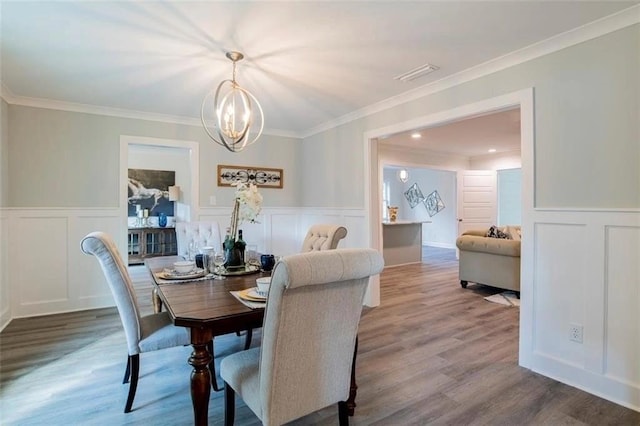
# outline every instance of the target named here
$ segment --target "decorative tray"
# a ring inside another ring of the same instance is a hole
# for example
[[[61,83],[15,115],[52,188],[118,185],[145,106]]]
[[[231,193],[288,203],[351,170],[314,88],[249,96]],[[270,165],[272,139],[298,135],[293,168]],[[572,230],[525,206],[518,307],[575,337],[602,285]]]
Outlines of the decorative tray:
[[[257,265],[247,264],[244,268],[240,269],[230,270],[222,269],[219,271],[219,275],[226,276],[238,276],[251,274],[255,273],[260,272],[260,267]]]

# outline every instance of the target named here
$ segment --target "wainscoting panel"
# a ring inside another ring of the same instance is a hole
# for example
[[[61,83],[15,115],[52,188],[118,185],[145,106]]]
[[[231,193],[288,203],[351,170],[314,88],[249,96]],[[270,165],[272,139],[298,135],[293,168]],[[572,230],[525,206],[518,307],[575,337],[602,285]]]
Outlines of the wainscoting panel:
[[[6,211],[4,209],[0,209],[0,332],[8,324],[11,318],[11,297],[9,277],[8,272],[9,268],[8,251],[8,220]]]
[[[573,211],[535,210],[533,216],[533,261],[532,318],[533,350],[531,358],[532,370],[640,412],[640,370],[638,366],[640,353],[640,211]],[[583,326],[583,343],[571,341],[569,331],[571,325]]]
[[[68,261],[68,218],[63,215],[21,217],[15,225],[10,227],[11,255],[11,281],[16,281],[22,284],[18,288],[14,287],[13,297],[17,304],[15,314],[21,316],[37,313],[42,306],[53,307],[55,311],[69,305],[68,271],[71,266]]]
[[[539,352],[551,357],[561,358],[572,364],[582,366],[584,362],[583,345],[568,340],[569,324],[584,324],[584,318],[585,266],[584,252],[575,247],[584,247],[586,226],[582,225],[553,223],[538,223],[535,227],[535,235],[536,249],[535,253],[536,271],[534,283],[534,311],[536,315],[535,325],[534,351]],[[539,250],[544,246],[544,252]]]
[[[605,374],[615,379],[629,382],[640,389],[640,227],[607,226],[605,230],[606,246],[605,309]]]

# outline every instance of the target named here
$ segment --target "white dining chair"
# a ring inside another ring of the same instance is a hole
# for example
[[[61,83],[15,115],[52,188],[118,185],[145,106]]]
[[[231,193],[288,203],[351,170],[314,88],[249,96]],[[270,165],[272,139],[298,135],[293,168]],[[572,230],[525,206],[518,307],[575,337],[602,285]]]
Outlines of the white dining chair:
[[[261,347],[233,354],[223,359],[220,372],[225,384],[225,425],[232,425],[235,417],[235,392],[239,395],[264,425],[280,425],[338,402],[340,425],[349,424],[346,402],[349,396],[351,371],[358,328],[365,293],[370,277],[383,271],[384,262],[380,253],[372,249],[340,249],[328,251],[311,252],[284,257],[276,266],[273,272],[265,313]]]
[[[222,241],[219,223],[215,221],[194,221],[192,222],[177,222],[175,226],[176,230],[176,238],[178,255],[188,258],[190,244],[195,243],[201,249],[204,247],[212,247],[216,250],[222,249]]]
[[[84,253],[95,256],[98,260],[116,303],[117,308],[124,330],[127,343],[128,357],[123,383],[130,382],[124,413],[130,413],[138,384],[140,355],[142,353],[190,344],[190,335],[187,328],[174,326],[168,313],[164,312],[141,316],[132,283],[126,267],[112,238],[104,232],[91,232],[81,240],[81,248]]]

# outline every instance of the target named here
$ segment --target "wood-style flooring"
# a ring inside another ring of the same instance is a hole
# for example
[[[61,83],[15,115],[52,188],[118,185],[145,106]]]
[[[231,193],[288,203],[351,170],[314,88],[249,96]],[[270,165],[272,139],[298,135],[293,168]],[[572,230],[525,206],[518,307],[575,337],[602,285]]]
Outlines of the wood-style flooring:
[[[366,312],[361,321],[357,370],[358,392],[356,414],[350,422],[356,425],[640,425],[640,414],[519,367],[517,363],[519,309],[486,302],[483,297],[500,290],[470,284],[467,290],[460,288],[457,277],[457,263],[453,250],[428,249],[421,264],[386,269],[381,276],[381,306]],[[193,421],[189,385],[190,367],[187,363],[190,347],[182,347],[142,355],[140,379],[132,413],[122,413],[129,386],[121,383],[126,361],[125,337],[115,307],[81,312],[13,320],[0,335],[0,425],[116,425],[135,424],[164,425],[190,425]],[[152,313],[150,299],[151,283],[144,267],[132,267],[131,271],[143,313]],[[292,423],[298,425],[337,425],[337,409],[334,405]],[[244,338],[233,335],[216,338],[216,363],[229,354],[242,349]],[[223,416],[223,393],[212,393],[209,412],[210,424],[221,425]],[[258,425],[258,420],[244,404],[237,400],[236,425]],[[256,329],[254,344],[260,344],[260,332]]]

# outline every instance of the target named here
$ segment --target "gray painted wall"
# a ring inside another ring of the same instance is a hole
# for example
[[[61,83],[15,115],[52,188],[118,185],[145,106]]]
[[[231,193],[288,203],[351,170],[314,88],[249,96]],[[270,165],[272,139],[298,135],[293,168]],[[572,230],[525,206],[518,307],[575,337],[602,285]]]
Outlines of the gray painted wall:
[[[229,188],[217,188],[216,172],[218,164],[271,167],[284,169],[284,189],[263,189],[266,206],[275,207],[297,205],[300,191],[299,166],[298,161],[300,145],[298,139],[264,135],[260,142],[239,154],[232,153],[210,141],[200,127],[112,117],[12,105],[9,109],[10,132],[8,152],[11,159],[8,174],[12,184],[9,188],[7,207],[115,207],[119,205],[119,156],[120,136],[124,135],[195,141],[200,144],[200,201],[208,205],[210,195],[217,195],[217,205],[231,205],[233,190]]]
[[[9,185],[8,180],[8,146],[9,142],[8,131],[8,115],[9,105],[2,99],[0,99],[0,207],[4,207],[7,206],[8,192]]]
[[[304,139],[302,157],[305,170],[303,206],[316,206],[364,205],[364,187],[362,181],[363,159],[362,136],[364,132],[530,87],[535,88],[535,203],[537,207],[620,208],[640,208],[640,127],[638,118],[640,109],[640,26],[636,24],[603,36],[451,88],[354,121]],[[335,186],[340,182],[347,182],[340,191]]]

